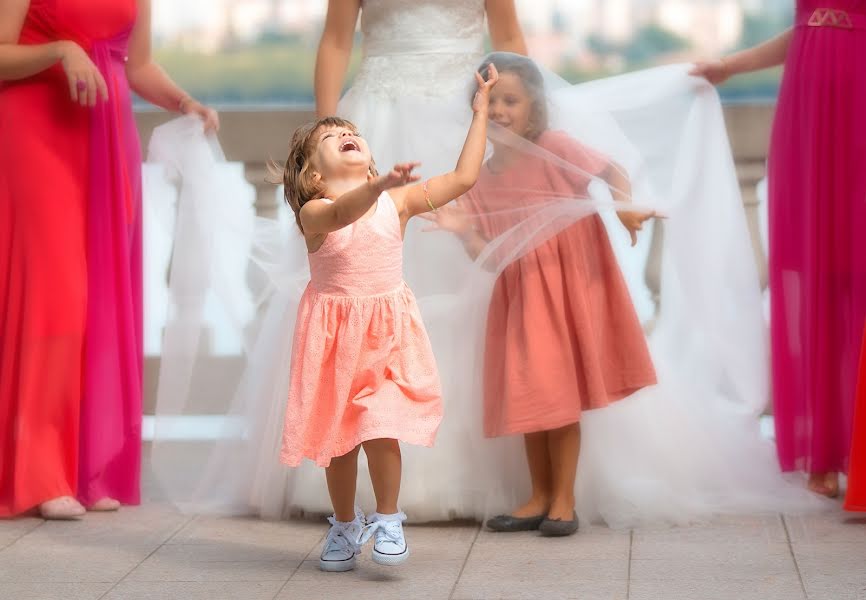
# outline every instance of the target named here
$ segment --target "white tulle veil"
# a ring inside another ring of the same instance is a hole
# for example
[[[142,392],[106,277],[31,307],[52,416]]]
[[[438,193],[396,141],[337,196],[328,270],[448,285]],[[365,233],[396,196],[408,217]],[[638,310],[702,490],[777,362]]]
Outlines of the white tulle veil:
[[[768,401],[766,329],[756,267],[718,96],[711,86],[687,75],[686,66],[670,66],[574,86],[541,67],[550,130],[574,140],[627,172],[631,188],[627,202],[615,202],[607,183],[596,174],[537,143],[492,125],[490,140],[563,177],[591,182],[568,193],[527,185],[516,225],[491,241],[476,260],[450,232],[424,232],[427,222],[410,223],[405,238],[404,273],[417,297],[442,375],[445,415],[434,449],[405,447],[401,506],[415,520],[485,517],[514,507],[529,490],[520,436],[486,440],[482,434],[483,361],[490,294],[497,277],[509,265],[571,225],[591,215],[602,217],[645,331],[659,383],[605,408],[583,412],[581,453],[576,491],[578,511],[584,521],[605,522],[614,527],[687,521],[721,512],[810,509],[819,505],[780,476],[771,443],[761,437],[758,418]],[[295,512],[330,512],[322,471],[309,463],[292,470],[278,463],[297,303],[309,277],[303,241],[288,213],[271,222],[238,213],[232,190],[220,184],[221,152],[183,119],[155,130],[148,161],[164,164],[181,181],[170,282],[172,303],[163,343],[152,465],[166,494],[188,510],[256,514],[277,519]],[[424,177],[452,170],[469,122],[472,73],[466,74],[466,94],[446,99],[403,98],[386,102],[349,93],[339,112],[359,125],[380,168],[405,160],[421,160]],[[647,225],[634,249],[616,216],[620,210],[655,211],[666,218]],[[206,336],[215,319],[239,341],[240,357],[226,358]],[[209,416],[210,436],[178,435],[176,423],[201,414]],[[359,503],[371,504],[369,481],[359,480]]]

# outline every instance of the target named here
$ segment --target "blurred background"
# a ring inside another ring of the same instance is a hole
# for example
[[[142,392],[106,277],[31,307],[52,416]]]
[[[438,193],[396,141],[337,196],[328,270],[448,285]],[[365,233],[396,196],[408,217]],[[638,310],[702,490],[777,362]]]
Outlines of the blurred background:
[[[666,63],[712,58],[765,40],[791,25],[794,0],[516,0],[519,19],[524,29],[531,55],[572,83]],[[312,76],[316,48],[325,17],[327,0],[153,0],[154,42],[158,60],[174,78],[195,96],[221,107],[309,106],[313,101]],[[778,90],[780,70],[774,70],[737,78],[720,89],[725,103],[771,101]],[[358,43],[351,69],[355,69],[361,51]]]

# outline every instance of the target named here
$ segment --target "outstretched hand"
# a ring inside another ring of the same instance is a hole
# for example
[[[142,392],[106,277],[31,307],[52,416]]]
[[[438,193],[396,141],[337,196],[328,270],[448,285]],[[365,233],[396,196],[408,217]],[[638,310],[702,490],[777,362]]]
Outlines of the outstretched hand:
[[[420,175],[414,174],[412,171],[420,166],[421,162],[409,162],[395,165],[390,172],[372,179],[372,183],[380,192],[397,187],[401,187],[410,183],[416,182],[420,180]]]
[[[487,80],[478,72],[475,73],[475,77],[478,84],[478,89],[473,100],[472,107],[473,111],[477,113],[481,110],[486,110],[489,103],[489,95],[492,88],[498,81],[499,75],[495,65],[491,63],[487,69]]]
[[[637,243],[637,233],[642,230],[645,222],[658,216],[656,212],[644,212],[625,211],[617,213],[621,222],[630,234],[631,242],[633,248]]]

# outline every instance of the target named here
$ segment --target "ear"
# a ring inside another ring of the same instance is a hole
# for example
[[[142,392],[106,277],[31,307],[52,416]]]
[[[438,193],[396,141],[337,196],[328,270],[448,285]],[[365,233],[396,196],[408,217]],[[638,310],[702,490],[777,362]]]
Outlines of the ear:
[[[318,183],[322,181],[322,177],[320,173],[316,171],[313,171],[312,176],[314,182]]]

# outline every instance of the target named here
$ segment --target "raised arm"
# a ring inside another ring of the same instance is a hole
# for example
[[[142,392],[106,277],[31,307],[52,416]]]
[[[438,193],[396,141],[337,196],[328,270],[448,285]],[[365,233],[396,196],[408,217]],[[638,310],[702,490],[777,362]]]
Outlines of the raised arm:
[[[721,84],[734,75],[763,69],[780,65],[784,63],[793,33],[793,27],[764,43],[712,62],[699,62],[691,72],[692,75],[705,77],[709,82],[715,85]]]
[[[493,50],[510,52],[527,56],[527,49],[523,33],[517,18],[514,0],[486,0],[486,10]]]
[[[488,115],[489,92],[498,80],[498,74],[494,65],[489,68],[488,81],[484,80],[479,73],[475,73],[479,88],[473,101],[473,118],[460,155],[454,170],[448,173],[431,178],[423,184],[405,187],[395,191],[392,195],[400,207],[404,219],[437,209],[465,193],[473,187],[478,177],[485,153]]]
[[[203,119],[206,130],[216,130],[219,126],[217,113],[194,99],[173,81],[158,64],[153,61],[151,46],[151,0],[138,0],[138,14],[130,40],[129,55],[126,72],[131,88],[145,100],[168,111],[186,114],[195,114]]]
[[[325,24],[317,53],[314,80],[314,90],[317,116],[320,118],[335,115],[346,74],[353,45],[354,33],[360,9],[361,0],[329,0]]]

